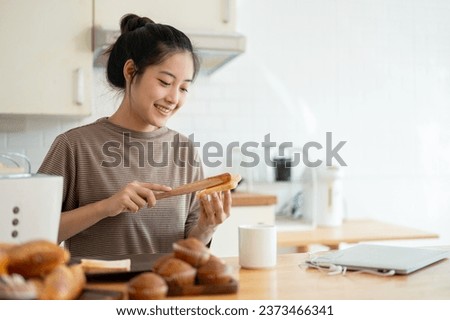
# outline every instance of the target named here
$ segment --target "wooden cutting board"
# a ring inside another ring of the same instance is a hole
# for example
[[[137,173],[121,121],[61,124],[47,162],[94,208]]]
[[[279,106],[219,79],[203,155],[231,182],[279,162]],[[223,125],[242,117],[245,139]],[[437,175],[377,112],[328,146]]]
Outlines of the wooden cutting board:
[[[81,294],[78,300],[121,300],[125,297],[124,296],[123,292],[119,291],[110,290],[96,289],[84,289]]]
[[[180,296],[199,295],[222,294],[227,294],[236,293],[239,288],[239,284],[237,280],[233,279],[228,283],[224,284],[212,285],[199,285],[199,284],[188,286],[183,286],[181,287],[177,286],[173,286],[169,287],[168,296]]]

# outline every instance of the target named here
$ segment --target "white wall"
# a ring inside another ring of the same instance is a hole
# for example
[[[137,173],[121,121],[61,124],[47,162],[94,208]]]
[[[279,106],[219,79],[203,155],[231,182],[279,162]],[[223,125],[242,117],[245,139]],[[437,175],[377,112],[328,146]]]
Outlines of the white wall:
[[[340,154],[349,165],[345,170],[345,189],[349,217],[372,217],[441,233],[442,241],[450,244],[450,1],[440,0],[238,0],[238,17],[239,31],[247,36],[248,51],[209,78],[199,78],[185,107],[168,125],[186,134],[194,133],[198,142],[218,141],[225,147],[232,141],[261,141],[268,132],[275,142],[292,142],[297,146],[313,140],[324,144],[325,132],[331,131],[334,139],[348,141]],[[57,133],[113,112],[118,100],[105,84],[103,70],[96,70],[94,113],[92,117],[78,121],[32,118],[0,119],[0,150],[25,152],[32,160],[35,171]],[[212,174],[220,169],[208,169]],[[264,179],[259,170],[258,177]]]

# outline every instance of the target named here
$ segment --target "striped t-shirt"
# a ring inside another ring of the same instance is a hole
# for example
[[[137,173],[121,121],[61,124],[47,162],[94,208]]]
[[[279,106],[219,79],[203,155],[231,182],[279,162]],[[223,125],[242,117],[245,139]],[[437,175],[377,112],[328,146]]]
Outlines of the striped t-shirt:
[[[64,176],[64,186],[62,212],[68,211],[110,197],[131,181],[137,181],[162,184],[174,187],[203,178],[203,172],[198,154],[192,142],[186,137],[166,127],[160,128],[152,132],[136,132],[114,125],[104,117],[93,123],[70,130],[58,136],[53,143],[38,172],[48,174]],[[159,200],[154,208],[144,208],[136,213],[125,212],[113,217],[108,217],[65,241],[65,245],[74,257],[99,256],[116,256],[130,254],[171,252],[173,242],[186,237],[197,221],[199,213],[199,203],[194,193]]]

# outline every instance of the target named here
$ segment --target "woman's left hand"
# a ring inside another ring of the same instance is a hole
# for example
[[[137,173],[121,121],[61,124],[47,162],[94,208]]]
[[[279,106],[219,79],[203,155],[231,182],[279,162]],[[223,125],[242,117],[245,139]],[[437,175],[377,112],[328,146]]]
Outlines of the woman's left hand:
[[[208,229],[215,229],[219,225],[225,221],[230,215],[231,209],[231,192],[229,190],[222,192],[215,192],[208,196],[204,196],[200,199],[201,203],[201,209],[199,218],[198,223],[198,227],[203,230]]]

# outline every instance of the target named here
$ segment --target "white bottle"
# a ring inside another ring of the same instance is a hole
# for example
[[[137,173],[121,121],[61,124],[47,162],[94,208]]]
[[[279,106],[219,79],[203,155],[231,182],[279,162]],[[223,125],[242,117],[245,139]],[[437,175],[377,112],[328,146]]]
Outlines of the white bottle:
[[[334,227],[342,224],[344,216],[344,208],[342,174],[341,168],[334,166],[327,167],[305,168],[302,176],[302,180],[305,218],[310,221],[315,226]]]

